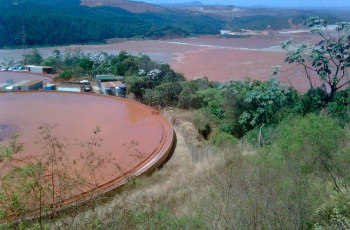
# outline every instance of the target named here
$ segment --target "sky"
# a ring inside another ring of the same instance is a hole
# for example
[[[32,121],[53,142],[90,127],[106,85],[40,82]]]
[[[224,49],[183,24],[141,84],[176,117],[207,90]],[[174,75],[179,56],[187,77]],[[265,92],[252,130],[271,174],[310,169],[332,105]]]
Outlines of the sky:
[[[350,0],[137,0],[140,1],[156,4],[154,3],[184,3],[196,1],[200,1],[204,4],[214,4],[212,5],[219,4],[229,5],[242,6],[247,6],[258,5],[274,7],[274,6],[287,7],[316,7],[314,6],[323,7],[350,7]]]

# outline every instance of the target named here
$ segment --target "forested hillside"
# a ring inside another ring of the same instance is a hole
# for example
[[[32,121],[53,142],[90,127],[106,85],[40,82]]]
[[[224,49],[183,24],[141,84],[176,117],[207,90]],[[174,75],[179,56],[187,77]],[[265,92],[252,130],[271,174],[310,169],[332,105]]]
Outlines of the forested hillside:
[[[92,8],[85,6],[80,6],[80,1],[68,1],[64,0],[48,1],[42,0],[38,1],[30,0],[25,0],[21,1],[0,1],[0,48],[41,45],[62,45],[82,43],[100,43],[109,38],[149,38],[153,39],[164,38],[173,38],[199,34],[216,34],[222,27],[225,22],[207,15],[195,13],[190,13],[180,10],[165,10],[159,13],[150,12],[135,14],[119,8],[105,6]]]
[[[103,43],[108,39],[113,38],[154,39],[164,39],[177,38],[207,34],[218,34],[221,29],[237,31],[244,29],[257,30],[263,30],[267,29],[274,30],[285,29],[305,26],[305,20],[309,17],[317,15],[329,19],[331,23],[338,21],[348,20],[349,17],[346,10],[338,9],[333,11],[325,9],[319,10],[283,9],[249,8],[237,8],[233,6],[220,6],[219,8],[211,6],[195,7],[163,7],[141,2],[127,1],[99,1],[91,0],[87,1],[73,0],[2,0],[0,4],[0,48],[9,48],[64,45],[74,44]]]

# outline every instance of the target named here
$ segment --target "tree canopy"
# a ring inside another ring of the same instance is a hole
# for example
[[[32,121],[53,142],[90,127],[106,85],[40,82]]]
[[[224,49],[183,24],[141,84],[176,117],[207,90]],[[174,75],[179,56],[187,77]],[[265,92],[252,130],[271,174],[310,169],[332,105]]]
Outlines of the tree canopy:
[[[314,88],[311,78],[312,74],[317,74],[321,81],[327,85],[330,91],[329,97],[329,101],[333,101],[336,92],[340,89],[348,84],[350,79],[349,78],[347,70],[350,65],[350,23],[344,22],[337,23],[335,29],[331,30],[329,27],[329,21],[315,17],[311,17],[307,21],[311,33],[318,34],[320,37],[320,41],[313,45],[303,42],[296,44],[292,38],[282,43],[282,48],[287,51],[285,62],[290,63],[294,63],[298,66],[302,66],[305,74],[310,83],[310,89],[313,90]]]
[[[119,8],[102,6],[93,8],[79,5],[80,1],[68,1],[64,0],[50,1],[23,0],[14,2],[10,1],[0,1],[0,48],[17,47],[25,46],[60,45],[90,43],[103,43],[106,39],[113,38],[146,38],[150,39],[186,37],[190,35],[205,34],[217,34],[225,22],[222,20],[208,15],[191,13],[167,9],[163,12],[155,13],[150,12],[135,14]]]

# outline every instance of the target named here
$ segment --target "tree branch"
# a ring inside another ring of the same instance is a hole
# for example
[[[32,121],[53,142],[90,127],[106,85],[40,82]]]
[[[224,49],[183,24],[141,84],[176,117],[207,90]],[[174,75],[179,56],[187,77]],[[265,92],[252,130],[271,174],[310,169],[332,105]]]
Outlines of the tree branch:
[[[341,88],[347,84],[350,83],[350,81],[346,81],[346,82],[335,88],[335,90],[337,90]]]

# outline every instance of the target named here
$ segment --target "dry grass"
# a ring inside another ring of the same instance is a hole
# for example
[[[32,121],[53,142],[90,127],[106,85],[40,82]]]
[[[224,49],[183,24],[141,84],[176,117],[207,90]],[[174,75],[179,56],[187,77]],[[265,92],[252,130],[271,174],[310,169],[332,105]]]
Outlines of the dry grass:
[[[193,110],[184,110],[176,108],[173,108],[173,109],[166,111],[165,110],[165,114],[169,120],[174,126],[178,126],[181,123],[186,122],[184,121],[191,122],[192,122],[195,111]]]
[[[222,149],[212,148],[200,139],[196,130],[190,122],[177,118],[174,127],[178,138],[177,147],[173,156],[163,167],[148,177],[138,178],[112,194],[101,197],[92,204],[73,217],[69,216],[59,219],[62,229],[198,229],[298,229],[311,228],[313,222],[308,222],[314,212],[327,196],[322,181],[317,181],[316,177],[306,177],[291,169],[288,162],[284,168],[283,162],[278,166],[263,154],[251,154],[247,147],[241,154],[239,146]],[[170,120],[174,117],[184,116],[179,109],[165,114]]]
[[[202,140],[194,126],[188,120],[191,116],[191,112],[183,113],[180,109],[164,113],[169,120],[177,116],[174,128],[177,135],[177,146],[172,158],[160,169],[155,172],[150,176],[138,178],[115,191],[100,196],[82,206],[66,210],[53,219],[48,219],[44,222],[52,229],[148,229],[153,228],[176,229],[223,229],[244,223],[252,226],[251,219],[257,207],[256,201],[263,206],[265,197],[270,198],[271,194],[267,192],[258,195],[259,178],[254,176],[250,179],[248,175],[255,171],[251,166],[243,164],[242,156],[239,152],[239,147],[234,147],[223,149],[212,148]],[[273,184],[273,178],[269,178],[271,182]],[[244,217],[244,213],[250,215]],[[260,196],[264,197],[256,200]]]
[[[87,210],[73,216],[69,214],[59,219],[55,224],[56,227],[82,229],[91,226],[91,220],[102,220],[109,226],[117,227],[118,223],[114,217],[129,215],[124,212],[130,212],[135,209],[140,210],[152,210],[164,208],[171,210],[175,218],[191,214],[197,207],[201,200],[205,198],[210,188],[209,178],[217,166],[222,160],[218,155],[213,152],[211,148],[201,141],[198,133],[192,124],[188,120],[191,116],[191,112],[182,113],[182,111],[170,111],[175,116],[170,116],[169,113],[164,114],[169,118],[177,117],[174,127],[177,137],[177,146],[172,158],[160,169],[147,177],[138,178],[117,191],[109,195],[109,197],[102,196]]]

